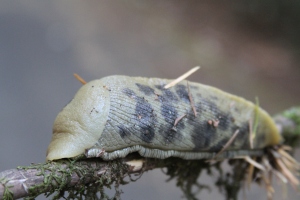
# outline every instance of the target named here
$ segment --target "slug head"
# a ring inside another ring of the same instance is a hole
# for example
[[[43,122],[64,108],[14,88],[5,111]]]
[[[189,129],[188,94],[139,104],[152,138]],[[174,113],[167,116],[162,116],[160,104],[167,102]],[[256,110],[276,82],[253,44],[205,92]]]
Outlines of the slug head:
[[[53,127],[53,132],[52,139],[47,151],[47,160],[54,160],[64,158],[69,158],[77,156],[84,153],[85,149],[92,147],[97,142],[101,135],[107,120],[110,105],[109,92],[104,84],[99,80],[94,80],[82,86],[76,94],[72,101],[66,106],[63,109],[56,118]]]

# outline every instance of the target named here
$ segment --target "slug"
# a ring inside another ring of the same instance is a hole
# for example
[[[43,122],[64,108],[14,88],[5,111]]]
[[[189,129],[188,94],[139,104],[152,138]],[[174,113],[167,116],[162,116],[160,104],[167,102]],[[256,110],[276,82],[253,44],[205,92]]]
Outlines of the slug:
[[[52,139],[47,152],[47,160],[52,160],[75,157],[83,154],[87,157],[99,157],[105,160],[110,160],[124,157],[130,153],[137,152],[142,156],[163,159],[171,156],[186,159],[211,159],[217,155],[221,158],[230,158],[245,155],[257,155],[258,151],[268,146],[280,144],[282,140],[274,122],[267,112],[251,102],[244,99],[227,93],[213,87],[197,83],[183,81],[168,89],[163,88],[173,80],[164,79],[120,76],[109,76],[101,79],[92,81],[82,86],[70,103],[59,113],[54,122]],[[223,148],[231,140],[230,144],[225,150]],[[255,124],[254,132],[250,125]]]

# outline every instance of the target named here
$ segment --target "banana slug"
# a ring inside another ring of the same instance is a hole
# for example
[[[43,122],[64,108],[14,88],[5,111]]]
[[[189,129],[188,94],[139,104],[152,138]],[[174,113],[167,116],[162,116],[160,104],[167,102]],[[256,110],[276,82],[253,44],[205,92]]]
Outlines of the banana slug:
[[[172,81],[167,79],[117,76],[109,76],[101,79],[92,81],[82,86],[70,103],[59,113],[54,122],[52,139],[47,152],[47,160],[54,160],[64,158],[71,158],[83,154],[87,157],[99,157],[105,160],[125,157],[128,153],[137,152],[142,156],[164,159],[171,156],[189,159],[213,158],[219,153],[220,158],[230,158],[242,155],[255,155],[260,149],[281,143],[282,139],[272,119],[265,111],[249,101],[222,91],[213,87],[197,83],[182,81],[171,88],[165,89],[164,86]],[[255,137],[251,137],[251,122],[256,121]],[[226,150],[220,152],[235,133],[238,133]]]

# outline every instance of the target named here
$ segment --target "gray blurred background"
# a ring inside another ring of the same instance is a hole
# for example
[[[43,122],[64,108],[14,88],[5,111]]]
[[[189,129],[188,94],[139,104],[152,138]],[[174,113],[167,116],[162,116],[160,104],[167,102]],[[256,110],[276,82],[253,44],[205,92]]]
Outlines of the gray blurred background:
[[[258,96],[261,106],[272,114],[279,112],[294,105],[300,105],[300,69],[299,64],[300,36],[300,2],[279,0],[249,1],[244,0],[227,2],[223,1],[146,1],[131,0],[123,1],[0,1],[0,122],[1,131],[0,148],[0,171],[32,163],[44,162],[46,150],[51,138],[52,124],[58,112],[69,102],[81,85],[72,75],[78,72],[86,81],[116,74],[151,77],[175,78],[196,65],[202,66],[201,70],[192,75],[189,80],[211,85],[251,100]],[[136,182],[122,187],[124,199],[181,199],[182,194],[173,181],[166,183],[167,178],[159,169],[146,173]],[[266,199],[264,187],[253,186],[251,190],[246,192],[247,199]],[[211,193],[207,192],[199,194],[200,199],[225,199],[214,187]],[[294,191],[288,188],[289,199],[300,199]],[[215,180],[204,175],[198,180],[203,183],[211,182]],[[282,188],[278,187],[275,199],[282,199]],[[39,199],[45,199],[42,195]]]

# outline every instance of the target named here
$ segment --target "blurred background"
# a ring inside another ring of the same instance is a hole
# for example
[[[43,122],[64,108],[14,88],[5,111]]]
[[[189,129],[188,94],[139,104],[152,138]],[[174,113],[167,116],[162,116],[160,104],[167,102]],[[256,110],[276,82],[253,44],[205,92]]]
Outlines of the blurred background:
[[[0,171],[32,163],[44,162],[46,150],[51,138],[52,124],[57,114],[72,98],[81,85],[72,75],[77,72],[87,81],[115,74],[150,77],[175,78],[196,65],[203,66],[200,70],[187,79],[211,85],[253,101],[258,96],[260,105],[273,115],[300,102],[300,69],[299,64],[300,38],[300,1],[267,0],[206,1],[202,0],[188,1],[148,1],[130,0],[128,1],[38,1],[1,1],[0,6],[0,120],[1,133],[0,146]],[[176,186],[174,181],[166,183],[167,178],[159,169],[144,174],[140,180],[122,187],[124,199],[181,199],[182,193]],[[246,192],[247,199],[266,199],[264,187],[253,186],[251,190]],[[223,194],[213,187],[211,192],[200,193],[198,197],[202,199],[224,199]],[[203,183],[213,183],[213,179],[204,175],[198,180]],[[295,191],[288,188],[289,199],[299,199]],[[275,199],[282,199],[282,187],[277,187]],[[45,199],[42,195],[39,199]]]

